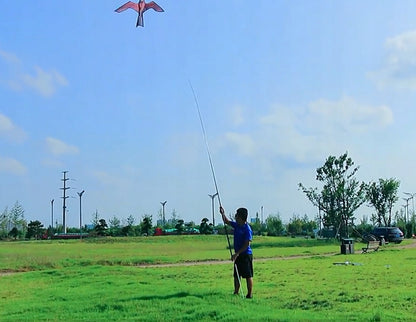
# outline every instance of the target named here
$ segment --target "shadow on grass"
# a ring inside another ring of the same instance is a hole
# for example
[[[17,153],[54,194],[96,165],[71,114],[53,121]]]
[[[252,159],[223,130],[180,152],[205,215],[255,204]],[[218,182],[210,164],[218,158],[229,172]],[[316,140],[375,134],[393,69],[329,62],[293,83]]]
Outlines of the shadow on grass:
[[[133,300],[143,301],[154,300],[164,300],[176,298],[194,297],[202,299],[204,298],[204,295],[200,294],[192,294],[188,292],[177,292],[177,293],[162,295],[147,295],[139,296],[127,299],[121,300],[121,302],[129,302]],[[219,293],[210,293],[206,295],[209,296],[216,295]]]

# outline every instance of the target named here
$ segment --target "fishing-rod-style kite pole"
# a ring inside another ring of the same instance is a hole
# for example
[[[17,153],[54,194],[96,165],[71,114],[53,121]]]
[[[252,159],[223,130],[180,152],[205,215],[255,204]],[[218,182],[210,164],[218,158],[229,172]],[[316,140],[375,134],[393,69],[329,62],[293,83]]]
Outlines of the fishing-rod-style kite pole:
[[[189,84],[192,91],[199,118],[202,131],[206,149],[208,156],[211,171],[215,188],[216,194],[217,194],[220,207],[222,207],[222,205],[218,187],[215,173],[212,159],[209,147],[206,133],[203,121],[195,91],[190,80],[189,79]],[[224,221],[224,227],[228,244],[228,246],[231,258],[232,258],[232,249],[228,233],[227,225]],[[241,288],[241,281],[237,266],[235,262],[234,261],[234,266],[240,286],[240,292],[242,296],[243,296]]]

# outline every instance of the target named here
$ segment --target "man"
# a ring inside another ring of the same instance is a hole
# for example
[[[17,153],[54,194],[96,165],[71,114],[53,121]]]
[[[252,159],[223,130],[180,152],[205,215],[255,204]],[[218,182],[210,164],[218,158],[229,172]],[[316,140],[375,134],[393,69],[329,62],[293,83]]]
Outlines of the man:
[[[247,293],[246,298],[252,298],[253,276],[253,259],[252,250],[250,246],[252,239],[252,230],[247,221],[248,212],[246,208],[238,208],[235,217],[235,221],[229,220],[225,215],[224,209],[220,206],[220,211],[224,223],[233,227],[234,231],[234,253],[230,259],[235,263],[234,272],[234,294],[239,294],[240,282],[239,277],[245,278],[247,285]]]

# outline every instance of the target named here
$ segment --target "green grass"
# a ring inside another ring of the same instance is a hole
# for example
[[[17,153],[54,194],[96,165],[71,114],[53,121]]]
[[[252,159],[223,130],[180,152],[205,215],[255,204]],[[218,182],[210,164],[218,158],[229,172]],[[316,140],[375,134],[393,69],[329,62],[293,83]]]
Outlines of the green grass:
[[[98,265],[131,265],[186,262],[190,261],[225,260],[229,258],[228,246],[225,236],[213,235],[209,236],[171,236],[123,238],[110,238],[58,241],[41,241],[0,243],[0,271],[27,271],[51,268],[58,268],[74,266]],[[257,258],[291,256],[302,254],[318,254],[334,251],[339,247],[337,243],[313,239],[256,237],[256,242],[252,245]]]
[[[0,321],[34,320],[69,321],[86,320],[90,321],[113,320],[260,320],[264,321],[323,320],[379,321],[412,320],[416,313],[416,292],[413,287],[416,270],[416,248],[400,249],[395,245],[390,245],[378,252],[360,254],[361,244],[356,244],[356,254],[340,255],[339,243],[293,238],[283,238],[257,237],[253,243],[255,255],[254,299],[248,300],[232,295],[232,263],[201,264],[195,266],[139,267],[139,263],[177,263],[196,260],[228,259],[225,236],[173,236],[165,237],[56,242],[0,243],[0,263],[2,271],[7,268],[22,272],[0,277]],[[288,259],[266,259],[275,256],[292,256]],[[348,261],[358,265],[333,265]]]

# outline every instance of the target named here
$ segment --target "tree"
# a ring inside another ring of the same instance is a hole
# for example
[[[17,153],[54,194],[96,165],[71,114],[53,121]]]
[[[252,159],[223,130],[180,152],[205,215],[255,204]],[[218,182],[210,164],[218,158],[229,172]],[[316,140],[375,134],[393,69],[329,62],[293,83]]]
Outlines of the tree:
[[[16,240],[20,233],[19,230],[15,227],[13,227],[11,231],[10,231],[8,235]]]
[[[43,225],[40,221],[36,220],[35,221],[31,221],[29,222],[26,234],[26,238],[30,239],[34,237],[36,239],[40,239],[40,238],[44,232]]]
[[[287,232],[293,235],[312,235],[314,229],[317,228],[317,224],[315,220],[309,220],[308,216],[306,214],[302,217],[301,217],[297,215],[293,215],[293,216],[290,220],[288,225],[287,226]]]
[[[289,234],[294,235],[301,235],[302,233],[302,221],[299,217],[299,216],[294,215],[290,220],[288,225],[287,226],[287,230]]]
[[[177,233],[179,234],[183,234],[181,233],[183,232],[185,227],[184,222],[184,220],[180,219],[178,220],[177,221],[175,227],[177,229]]]
[[[93,215],[92,223],[94,226],[94,227],[98,225],[99,223],[99,217],[98,210],[97,210],[93,213],[92,217]]]
[[[174,208],[171,213],[171,218],[169,219],[167,225],[165,222],[165,226],[171,228],[175,227],[177,225],[178,221],[178,215],[176,210]]]
[[[107,232],[108,227],[106,222],[105,219],[100,219],[95,227],[95,230],[98,236],[104,236],[108,233]]]
[[[208,218],[203,218],[200,225],[199,230],[201,234],[212,234],[213,232],[213,226],[208,224],[209,220]]]
[[[110,219],[109,220],[109,234],[112,236],[119,236],[121,231],[121,223],[120,219],[119,219],[115,216],[114,216]]]
[[[143,219],[140,225],[141,234],[146,234],[144,235],[149,236],[152,228],[152,216],[148,215],[144,215]]]
[[[363,182],[360,183],[355,177],[359,167],[354,167],[354,163],[346,152],[338,158],[334,156],[329,156],[324,165],[316,170],[317,174],[316,179],[323,184],[321,192],[318,192],[318,188],[307,188],[300,182],[299,187],[306,195],[309,200],[317,207],[324,212],[323,222],[325,226],[332,226],[340,228],[344,228],[341,232],[345,236],[349,237],[348,228],[348,224],[353,218],[354,213],[366,200],[366,184]]]
[[[374,207],[376,211],[376,220],[379,227],[382,223],[383,220],[383,226],[391,226],[392,220],[392,209],[394,205],[399,199],[398,194],[398,190],[401,182],[393,178],[389,179],[381,179],[380,177],[378,183],[372,181],[368,186],[366,191],[368,200],[370,205]]]
[[[251,223],[250,224],[251,227],[253,231],[253,234],[256,234],[261,235],[265,229],[265,225],[261,223],[258,212],[257,211],[255,221]]]
[[[277,236],[282,235],[282,234],[284,231],[284,227],[281,219],[279,215],[275,215],[273,216],[269,216],[266,220],[267,234],[270,236]]]
[[[316,220],[309,220],[308,215],[307,217],[306,213],[302,219],[302,230],[304,233],[312,235],[313,232],[316,228],[317,230],[318,225]]]
[[[11,224],[11,228],[16,227],[19,231],[23,231],[23,233],[26,229],[26,222],[24,218],[24,210],[22,206],[17,200],[16,202],[9,212],[9,219]]]
[[[130,215],[129,216],[126,221],[127,222],[127,226],[133,226],[135,222],[135,220],[134,216]]]
[[[51,227],[53,226],[48,226],[48,228],[46,230],[46,235],[48,238],[49,239],[53,236],[56,230],[54,230],[56,229]]]
[[[129,225],[125,226],[124,225],[121,229],[121,235],[124,236],[134,236],[134,231],[133,226]]]
[[[0,238],[4,238],[7,237],[8,233],[8,229],[9,217],[8,207],[6,207],[0,216]]]

